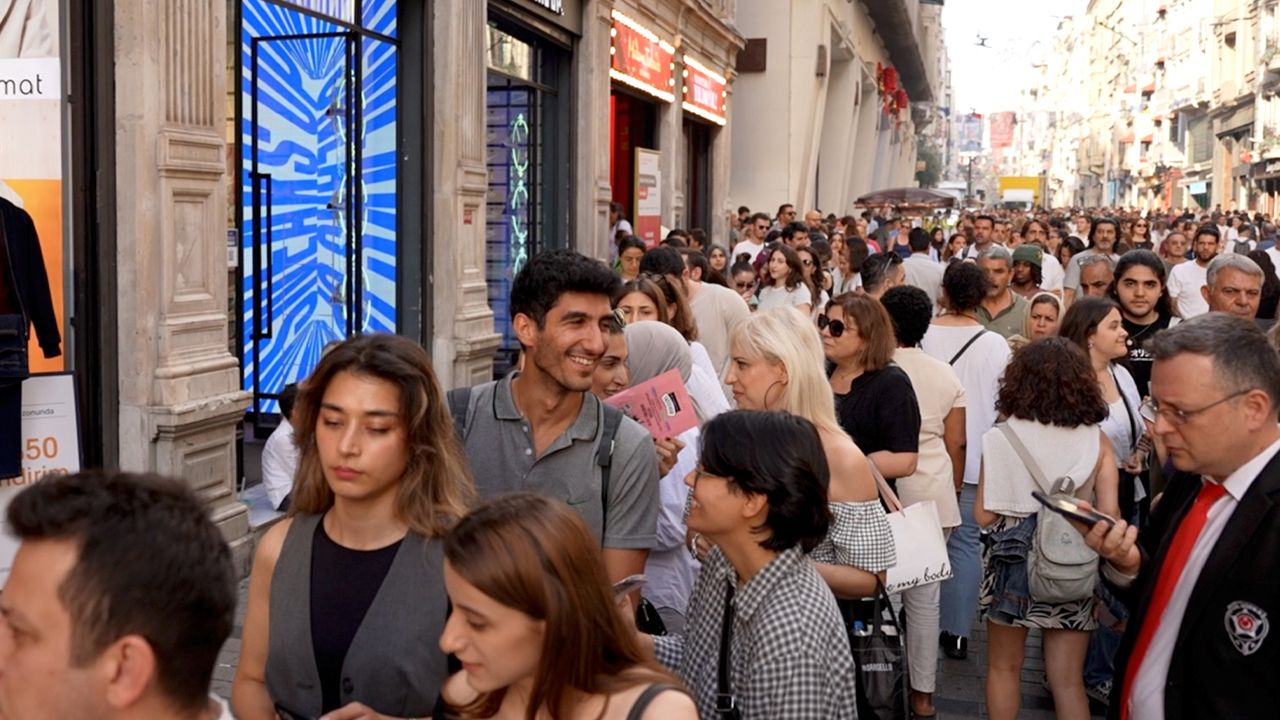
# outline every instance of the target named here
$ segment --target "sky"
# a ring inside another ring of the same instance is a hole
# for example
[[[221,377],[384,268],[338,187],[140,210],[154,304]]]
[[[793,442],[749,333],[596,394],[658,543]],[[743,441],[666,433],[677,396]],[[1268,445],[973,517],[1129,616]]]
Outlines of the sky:
[[[981,112],[986,113],[1017,109],[1019,92],[1029,79],[1032,59],[1038,52],[1037,43],[1049,44],[1061,16],[1083,14],[1088,0],[945,0],[942,19],[952,70],[952,83],[955,99],[953,113]],[[988,49],[977,45],[978,35],[987,38]]]

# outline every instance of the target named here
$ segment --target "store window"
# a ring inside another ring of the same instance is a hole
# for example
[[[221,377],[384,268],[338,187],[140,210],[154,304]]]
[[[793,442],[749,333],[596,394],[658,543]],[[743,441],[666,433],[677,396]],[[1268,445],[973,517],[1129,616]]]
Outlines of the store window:
[[[568,147],[570,131],[567,94],[568,50],[497,13],[492,13],[487,42],[488,66],[486,125],[488,188],[486,211],[485,269],[489,303],[495,315],[495,330],[502,336],[494,365],[495,376],[505,374],[518,360],[520,348],[511,325],[509,298],[512,281],[527,260],[541,250],[568,245],[569,183]]]
[[[286,384],[298,382],[312,372],[327,344],[361,333],[398,331],[398,224],[400,165],[397,103],[399,68],[396,0],[351,0],[343,3],[314,0],[240,0],[239,5],[239,195],[240,279],[237,295],[244,388],[255,395],[250,411],[257,427],[259,414],[278,412],[277,397]]]

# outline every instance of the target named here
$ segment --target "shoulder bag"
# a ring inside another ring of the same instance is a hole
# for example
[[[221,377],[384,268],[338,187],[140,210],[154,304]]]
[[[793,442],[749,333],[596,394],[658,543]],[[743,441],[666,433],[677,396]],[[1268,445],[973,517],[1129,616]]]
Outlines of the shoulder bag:
[[[1046,603],[1062,603],[1082,600],[1092,595],[1098,578],[1098,554],[1085,544],[1083,536],[1072,527],[1065,518],[1046,508],[1038,510],[1035,533],[1027,557],[1027,576],[1029,592],[1033,600]],[[1060,478],[1050,485],[1035,460],[1006,421],[997,425],[1040,489],[1047,494],[1072,493],[1077,485],[1070,477]]]

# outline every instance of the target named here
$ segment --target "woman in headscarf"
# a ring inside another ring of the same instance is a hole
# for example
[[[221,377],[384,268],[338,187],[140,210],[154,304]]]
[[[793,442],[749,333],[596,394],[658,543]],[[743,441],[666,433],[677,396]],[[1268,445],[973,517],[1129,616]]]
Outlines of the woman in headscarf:
[[[671,370],[677,370],[688,391],[699,423],[676,438],[682,445],[673,467],[660,480],[660,501],[656,545],[650,553],[645,566],[646,583],[641,595],[654,604],[669,633],[683,633],[684,614],[693,585],[695,570],[694,562],[686,547],[687,528],[685,514],[689,494],[684,478],[696,468],[700,441],[699,428],[717,415],[730,409],[715,378],[705,378],[692,360],[689,346],[678,331],[663,322],[646,321],[627,325],[624,331],[627,348],[627,367],[632,385],[645,382]]]

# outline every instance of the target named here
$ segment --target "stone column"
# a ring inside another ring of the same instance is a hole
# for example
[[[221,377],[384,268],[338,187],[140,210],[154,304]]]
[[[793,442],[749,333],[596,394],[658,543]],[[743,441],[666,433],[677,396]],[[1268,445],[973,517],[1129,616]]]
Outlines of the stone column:
[[[491,380],[493,355],[501,341],[493,326],[493,313],[488,304],[484,254],[487,169],[485,156],[486,2],[434,2],[433,42],[429,43],[434,111],[428,122],[434,151],[431,186],[432,226],[427,241],[434,271],[424,291],[430,294],[434,331],[430,348],[437,373],[444,387],[471,385]]]
[[[115,0],[114,9],[116,113],[115,122],[118,235],[118,309],[120,464],[123,469],[155,472],[183,478],[203,500],[231,546],[241,569],[247,571],[252,552],[247,510],[236,498],[235,429],[251,399],[241,388],[237,359],[228,350],[228,295],[225,247],[226,214],[225,71],[226,3],[222,0]]]
[[[573,247],[583,254],[607,260],[611,255],[608,216],[608,208],[611,198],[609,117],[611,88],[609,75],[611,38],[610,33],[612,3],[605,0],[586,0],[583,5],[583,34],[574,58],[573,81],[577,97],[577,105],[573,120],[576,143],[573,158]]]

